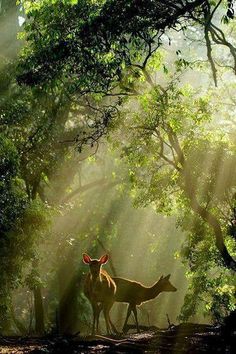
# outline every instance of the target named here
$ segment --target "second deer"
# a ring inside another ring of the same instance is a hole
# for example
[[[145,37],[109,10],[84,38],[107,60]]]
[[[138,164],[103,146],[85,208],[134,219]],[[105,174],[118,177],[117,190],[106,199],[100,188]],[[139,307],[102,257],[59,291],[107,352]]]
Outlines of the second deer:
[[[132,311],[134,314],[137,329],[138,333],[140,331],[138,321],[137,314],[137,310],[136,306],[155,298],[162,292],[166,291],[167,292],[174,292],[178,290],[169,282],[170,274],[165,277],[161,276],[159,280],[151,287],[147,287],[140,283],[135,281],[123,278],[115,277],[111,278],[115,281],[116,286],[115,301],[118,302],[125,302],[129,304],[128,307],[127,314],[123,328],[123,332],[126,332],[128,320]]]

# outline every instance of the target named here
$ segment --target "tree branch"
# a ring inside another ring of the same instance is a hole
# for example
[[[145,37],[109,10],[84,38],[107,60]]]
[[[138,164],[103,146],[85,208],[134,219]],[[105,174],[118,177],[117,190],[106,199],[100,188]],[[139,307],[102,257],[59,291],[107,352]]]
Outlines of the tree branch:
[[[122,181],[118,180],[114,181],[113,182],[109,181],[105,178],[103,178],[87,184],[83,186],[81,186],[73,191],[62,200],[62,203],[66,203],[68,202],[78,194],[84,193],[86,191],[98,186],[107,186],[112,187],[120,183]]]

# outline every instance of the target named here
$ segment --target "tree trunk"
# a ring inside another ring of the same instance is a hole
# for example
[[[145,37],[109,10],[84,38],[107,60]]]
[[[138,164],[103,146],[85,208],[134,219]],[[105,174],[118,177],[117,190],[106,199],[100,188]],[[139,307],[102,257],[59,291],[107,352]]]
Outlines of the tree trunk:
[[[224,263],[226,267],[235,271],[236,271],[236,262],[229,253],[225,245],[222,230],[219,222],[217,218],[208,210],[202,207],[199,203],[196,197],[196,193],[192,179],[189,171],[185,171],[184,176],[185,187],[184,188],[186,195],[189,199],[192,210],[199,216],[212,228],[215,238],[215,242],[216,246],[220,253]]]
[[[59,288],[59,295],[58,318],[58,329],[60,334],[72,334],[76,332],[76,326],[77,322],[78,310],[77,296],[78,294],[77,281],[76,277],[71,277],[67,282],[68,276],[68,270],[63,268],[59,270],[58,274]]]
[[[222,230],[219,222],[215,215],[205,208],[201,206],[197,199],[196,195],[196,191],[192,176],[191,167],[187,163],[183,152],[177,137],[173,131],[171,127],[168,127],[168,133],[169,141],[176,153],[178,158],[178,163],[182,166],[178,168],[175,165],[175,167],[181,174],[183,178],[183,189],[190,202],[190,205],[193,211],[199,216],[212,228],[215,238],[215,242],[216,246],[220,253],[223,260],[225,266],[230,269],[236,271],[236,261],[232,258],[227,249],[225,245]]]
[[[78,294],[78,288],[77,284],[80,280],[76,271],[74,261],[75,257],[74,254],[75,250],[71,249],[64,260],[60,261],[60,266],[57,273],[58,279],[58,298],[59,300],[57,316],[58,322],[58,329],[60,334],[74,334],[77,330],[78,306],[78,300],[77,302]],[[60,249],[59,252],[60,255]]]
[[[34,300],[35,318],[35,330],[36,334],[40,334],[41,335],[45,333],[44,316],[44,311],[42,295],[40,286],[36,286],[33,290]]]

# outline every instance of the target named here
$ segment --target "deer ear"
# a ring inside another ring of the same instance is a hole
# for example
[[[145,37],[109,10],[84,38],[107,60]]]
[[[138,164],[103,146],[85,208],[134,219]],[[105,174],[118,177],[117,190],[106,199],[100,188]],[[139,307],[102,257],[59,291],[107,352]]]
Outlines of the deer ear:
[[[83,262],[86,264],[90,264],[91,260],[90,256],[85,253],[83,253]]]
[[[163,278],[163,274],[160,278],[161,281]]]
[[[168,274],[165,278],[165,279],[169,280],[169,279],[171,275],[172,274]]]
[[[109,258],[110,257],[106,254],[104,255],[99,259],[99,263],[102,264],[106,264]]]

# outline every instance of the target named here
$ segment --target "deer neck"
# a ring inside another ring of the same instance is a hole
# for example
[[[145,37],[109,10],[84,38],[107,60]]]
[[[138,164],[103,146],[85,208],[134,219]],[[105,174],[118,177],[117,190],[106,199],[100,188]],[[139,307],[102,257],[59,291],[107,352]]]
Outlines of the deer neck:
[[[163,290],[159,282],[160,281],[156,282],[153,286],[146,288],[145,294],[145,298],[146,297],[144,301],[150,300],[156,298]]]

